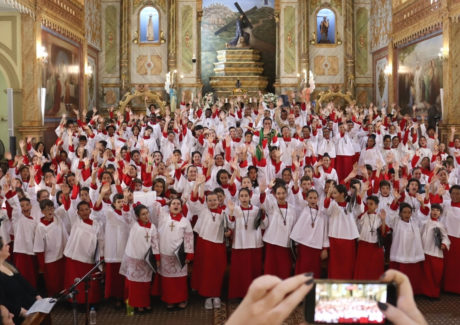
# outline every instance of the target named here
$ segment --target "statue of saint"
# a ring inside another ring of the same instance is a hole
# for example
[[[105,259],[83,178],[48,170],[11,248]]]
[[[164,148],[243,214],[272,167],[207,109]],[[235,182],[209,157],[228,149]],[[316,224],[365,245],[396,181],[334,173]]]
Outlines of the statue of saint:
[[[147,26],[147,41],[154,41],[154,30],[153,26],[152,15],[149,15],[149,18]]]
[[[321,37],[320,42],[323,43],[330,43],[330,41],[328,39],[329,19],[328,21],[327,17],[323,17],[323,19],[320,24],[320,29]]]
[[[236,21],[236,30],[235,37],[230,42],[226,44],[226,47],[245,47],[249,46],[249,40],[250,36],[249,33],[245,32],[244,29],[248,27],[249,27],[246,23],[244,19],[243,15],[240,15],[238,19]]]

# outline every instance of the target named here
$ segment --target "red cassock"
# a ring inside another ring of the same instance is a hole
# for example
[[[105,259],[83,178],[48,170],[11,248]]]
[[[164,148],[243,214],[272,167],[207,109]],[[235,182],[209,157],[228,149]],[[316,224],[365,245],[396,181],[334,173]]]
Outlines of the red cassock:
[[[125,278],[120,273],[120,267],[121,263],[105,263],[105,298],[113,297],[117,299],[123,299],[124,295],[124,284]]]
[[[37,280],[38,274],[37,275],[38,263],[35,255],[31,255],[20,253],[14,253],[14,257],[15,265],[21,275],[36,289],[37,284]]]
[[[232,249],[229,282],[229,299],[238,298],[243,298],[246,294],[249,287],[253,280],[262,274],[262,259],[263,247],[258,248],[242,249]]]
[[[390,268],[395,269],[407,275],[408,276],[413,289],[414,294],[422,294],[423,280],[423,262],[413,263],[402,263],[390,261]]]
[[[188,292],[187,277],[167,277],[156,274],[152,288],[152,295],[157,296],[161,296],[161,300],[167,304],[175,304],[184,302],[188,300]]]
[[[75,278],[80,278],[89,272],[94,266],[94,264],[85,263],[68,258],[66,258],[65,273],[65,287],[68,288],[74,284]],[[91,305],[92,304],[100,302],[102,294],[99,280],[92,280],[89,282],[88,301]],[[81,304],[85,303],[85,286],[83,282],[77,287],[78,293],[76,296],[77,303]]]
[[[341,181],[345,179],[349,174],[352,171],[355,158],[354,156],[349,156],[337,155],[336,158],[335,163],[335,167],[338,177],[339,181]]]
[[[354,239],[351,240],[329,237],[330,244],[330,248],[328,268],[328,278],[333,279],[352,279],[353,277],[356,255],[356,240]]]
[[[137,308],[142,308],[150,306],[151,302],[150,301],[150,296],[151,286],[150,282],[141,282],[131,281],[126,278],[125,287],[125,294],[127,297],[130,306]]]
[[[63,256],[62,258],[54,262],[50,263],[44,263],[44,277],[46,286],[47,294],[50,297],[54,296],[60,292],[65,288],[64,284],[65,260]]]
[[[354,279],[363,280],[377,280],[383,274],[384,270],[384,252],[382,247],[380,247],[375,243],[371,243],[364,241],[359,241],[354,272]]]
[[[300,274],[309,272],[313,272],[315,278],[319,278],[321,275],[321,249],[317,249],[307,246],[301,244],[297,244],[297,250],[298,254],[295,267],[295,274]]]
[[[450,292],[460,294],[460,281],[459,277],[460,265],[460,238],[449,236],[449,238],[451,243],[450,248],[445,254],[444,276],[443,281],[443,286],[444,290]]]
[[[227,264],[226,251],[226,246],[222,243],[216,243],[205,240],[198,236],[195,250],[196,252],[194,260],[194,269],[193,269],[191,285],[193,289],[197,290],[200,295],[206,297],[219,297],[221,294],[223,279]]]
[[[291,276],[292,262],[291,253],[289,248],[284,247],[267,243],[265,243],[265,253],[264,274],[268,274],[277,276],[282,279],[285,279]]]
[[[442,280],[444,264],[444,259],[442,258],[429,255],[425,254],[425,260],[423,265],[424,273],[424,279],[422,289],[422,294],[426,295],[426,296],[435,298],[439,298],[440,294],[441,280]]]

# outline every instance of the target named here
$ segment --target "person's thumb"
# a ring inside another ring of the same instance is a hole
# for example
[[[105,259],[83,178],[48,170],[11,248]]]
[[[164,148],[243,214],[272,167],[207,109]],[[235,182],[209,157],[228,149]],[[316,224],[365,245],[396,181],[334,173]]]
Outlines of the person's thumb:
[[[417,325],[417,323],[404,313],[404,312],[390,304],[386,303],[378,302],[378,307],[381,311],[386,317],[389,320],[395,325]]]

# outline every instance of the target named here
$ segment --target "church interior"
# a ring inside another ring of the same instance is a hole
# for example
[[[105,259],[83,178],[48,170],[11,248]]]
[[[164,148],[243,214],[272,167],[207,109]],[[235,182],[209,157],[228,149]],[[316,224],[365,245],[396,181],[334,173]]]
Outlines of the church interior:
[[[209,95],[226,103],[238,97],[250,103],[257,98],[284,95],[292,102],[302,103],[304,89],[313,83],[309,97],[314,111],[331,102],[338,106],[374,107],[389,112],[397,105],[402,114],[410,114],[434,123],[439,141],[447,143],[452,130],[460,131],[460,0],[82,0],[0,0],[0,159],[5,159],[6,152],[19,152],[21,139],[33,139],[48,148],[59,142],[56,131],[63,119],[75,119],[95,111],[100,116],[111,116],[114,110],[144,115],[148,106],[154,103],[159,115],[180,110],[181,103],[194,103]],[[203,310],[201,301],[192,292],[187,310],[168,311],[156,299],[150,314],[127,316],[125,309],[116,310],[104,302],[97,311],[97,324],[224,324],[239,303],[223,299],[221,309]],[[417,304],[431,324],[460,324],[459,295],[442,293],[440,299],[416,298]],[[71,307],[58,305],[52,316],[52,324],[72,324]],[[303,311],[300,307],[288,319],[287,324],[300,324],[303,320]],[[80,324],[85,316],[80,312]]]

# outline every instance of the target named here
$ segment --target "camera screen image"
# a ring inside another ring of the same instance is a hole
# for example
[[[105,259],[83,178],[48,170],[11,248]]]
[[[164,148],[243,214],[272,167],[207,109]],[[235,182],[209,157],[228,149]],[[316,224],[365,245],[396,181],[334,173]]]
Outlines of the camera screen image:
[[[325,323],[365,323],[384,324],[385,318],[377,306],[378,301],[383,302],[387,301],[387,284],[368,284],[346,283],[316,283],[314,321]]]

